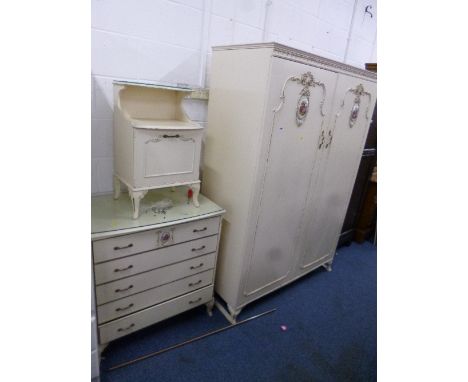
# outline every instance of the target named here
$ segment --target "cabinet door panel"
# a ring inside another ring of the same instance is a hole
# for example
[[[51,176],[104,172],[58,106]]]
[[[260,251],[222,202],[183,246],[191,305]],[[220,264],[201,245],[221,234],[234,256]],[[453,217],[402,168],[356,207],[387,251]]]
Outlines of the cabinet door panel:
[[[291,61],[274,58],[271,70],[270,97],[267,107],[266,113],[274,113],[273,126],[264,126],[271,131],[268,152],[268,157],[263,178],[262,196],[258,211],[256,229],[243,295],[248,296],[270,286],[273,290],[277,283],[286,279],[297,262],[294,256],[294,246],[306,201],[312,174],[316,161],[316,155],[320,135],[326,119],[322,112],[321,103],[324,99],[323,111],[331,110],[331,100],[326,94],[332,94],[336,80],[335,73]],[[311,72],[314,82],[323,84],[304,84],[312,78],[305,76],[301,83],[301,75]],[[298,110],[303,124],[297,124]],[[284,88],[284,99],[280,97]]]
[[[302,239],[298,245],[301,259],[301,268],[308,268],[333,255],[346,212],[363,149],[375,101],[375,83],[370,82],[353,77],[339,75],[336,89],[332,116],[326,136],[332,137],[331,144],[328,138],[322,154],[324,158],[319,173],[317,192],[310,194],[304,218]],[[359,84],[363,84],[363,93],[358,96]],[[359,98],[359,107],[355,106]]]
[[[162,186],[166,184],[179,183],[185,183],[198,180],[199,176],[199,165],[201,145],[202,130],[192,130],[180,131],[139,129],[135,129],[135,183],[136,187],[151,187]]]

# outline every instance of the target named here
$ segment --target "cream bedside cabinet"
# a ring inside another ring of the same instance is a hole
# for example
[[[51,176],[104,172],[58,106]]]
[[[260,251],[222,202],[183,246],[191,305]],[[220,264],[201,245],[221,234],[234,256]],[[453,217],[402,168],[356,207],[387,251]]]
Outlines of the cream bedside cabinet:
[[[152,84],[121,81],[114,81],[114,197],[119,199],[121,182],[127,186],[132,203],[133,219],[138,219],[140,202],[150,189],[187,185],[193,190],[193,204],[198,207],[198,197],[200,189],[199,167],[203,127],[189,119],[182,107],[182,99],[193,91],[188,88],[164,86]]]
[[[202,195],[199,196],[199,208],[187,202],[187,195],[182,188],[151,190],[141,204],[141,215],[136,221],[127,213],[132,204],[129,198],[113,199],[112,195],[97,196],[92,198],[92,253],[97,326],[99,347],[101,351],[111,341],[155,323],[205,303],[210,315],[214,304],[213,287],[222,217],[225,211]],[[165,210],[153,208],[155,201],[168,198],[172,200],[173,206]]]

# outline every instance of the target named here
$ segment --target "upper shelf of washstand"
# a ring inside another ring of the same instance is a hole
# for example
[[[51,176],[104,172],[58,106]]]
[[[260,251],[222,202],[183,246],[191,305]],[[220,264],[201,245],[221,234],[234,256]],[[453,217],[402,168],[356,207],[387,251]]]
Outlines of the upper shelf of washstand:
[[[198,130],[204,127],[194,122],[189,121],[167,120],[145,119],[136,119],[132,118],[131,121],[132,126],[136,128],[154,130]]]
[[[112,83],[119,85],[130,86],[134,86],[154,88],[171,90],[175,91],[188,92],[192,92],[197,89],[182,85],[170,85],[147,81],[132,81],[116,80]]]

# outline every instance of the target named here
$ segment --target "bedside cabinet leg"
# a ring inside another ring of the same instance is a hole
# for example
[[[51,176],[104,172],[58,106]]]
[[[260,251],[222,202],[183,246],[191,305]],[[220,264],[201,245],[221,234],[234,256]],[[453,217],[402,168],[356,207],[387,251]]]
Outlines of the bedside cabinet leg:
[[[121,191],[121,183],[118,177],[114,175],[114,199],[118,199],[120,197]]]
[[[129,190],[129,195],[131,199],[133,208],[133,219],[137,219],[139,216],[139,210],[140,202],[146,194],[148,190],[142,191],[135,191]]]
[[[210,316],[210,317],[214,314],[212,313],[215,302],[214,299],[212,300],[206,304],[207,312],[208,316]]]
[[[199,203],[198,198],[200,190],[200,183],[195,183],[197,184],[193,184],[189,187],[192,189],[193,193],[193,195],[192,200],[195,207],[199,207]]]

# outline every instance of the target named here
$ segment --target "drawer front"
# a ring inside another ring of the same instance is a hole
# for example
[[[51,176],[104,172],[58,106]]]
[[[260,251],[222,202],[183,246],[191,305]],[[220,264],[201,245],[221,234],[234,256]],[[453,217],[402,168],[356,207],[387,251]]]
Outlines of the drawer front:
[[[191,259],[187,261],[166,266],[147,272],[142,273],[134,276],[104,284],[96,287],[96,294],[97,304],[100,305],[112,301],[168,283],[211,269],[215,267],[215,253],[211,253],[206,255]]]
[[[115,259],[151,250],[162,247],[217,234],[219,229],[219,221],[220,217],[213,217],[173,226],[120,236],[107,239],[99,240],[93,242],[93,253],[94,263],[98,263]]]
[[[218,235],[208,237],[151,251],[104,263],[94,265],[95,283],[98,285],[115,280],[130,276],[178,262],[184,261],[194,257],[217,251]]]
[[[213,283],[214,270],[210,270],[167,284],[115,301],[102,305],[98,307],[98,323],[100,324],[138,311],[148,307],[176,297],[181,295],[209,285]]]
[[[182,312],[211,301],[213,297],[213,286],[212,285],[154,306],[141,311],[99,326],[100,342],[103,344],[133,332]]]

